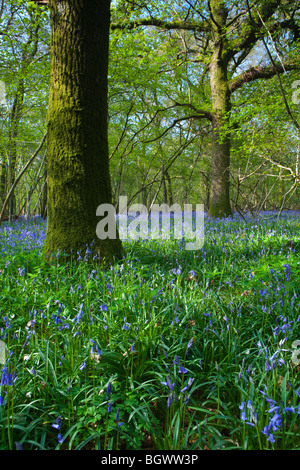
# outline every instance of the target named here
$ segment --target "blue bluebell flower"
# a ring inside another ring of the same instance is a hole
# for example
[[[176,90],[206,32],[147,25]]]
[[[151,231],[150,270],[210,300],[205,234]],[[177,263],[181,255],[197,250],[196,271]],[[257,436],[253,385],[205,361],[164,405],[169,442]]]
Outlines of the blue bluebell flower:
[[[117,425],[117,427],[119,427],[125,423],[121,422],[120,423],[119,416],[119,410],[118,408],[115,416],[115,418]]]
[[[167,403],[167,407],[170,408],[171,404],[173,401],[173,396],[172,394],[168,396]]]
[[[80,323],[84,316],[83,306],[82,302],[79,306],[79,311],[75,317],[72,321],[76,324]]]
[[[52,427],[56,429],[61,429],[62,423],[62,418],[60,415],[56,418],[55,423],[52,424]]]
[[[179,373],[181,373],[186,374],[188,371],[184,366],[180,364],[178,369]]]
[[[181,393],[184,393],[185,392],[190,388],[194,381],[194,378],[189,378],[187,385],[182,389],[181,388]]]
[[[108,400],[110,396],[112,391],[112,385],[110,381],[109,382],[107,386],[106,393],[107,398]]]
[[[12,386],[15,381],[15,372],[12,377],[11,374],[8,370],[7,366],[5,365],[2,370],[2,373],[0,385],[3,386],[7,385],[8,386]]]
[[[167,375],[166,380],[165,382],[160,382],[164,385],[168,386],[169,390],[172,391],[174,390],[175,384],[174,382],[173,384],[169,376],[168,377]]]

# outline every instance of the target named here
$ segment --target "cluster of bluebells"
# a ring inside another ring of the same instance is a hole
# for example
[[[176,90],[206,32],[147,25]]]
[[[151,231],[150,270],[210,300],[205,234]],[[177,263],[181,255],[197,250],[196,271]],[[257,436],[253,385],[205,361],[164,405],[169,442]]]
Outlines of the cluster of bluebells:
[[[274,443],[276,442],[276,433],[282,429],[284,420],[288,422],[289,415],[300,415],[300,404],[296,407],[291,405],[289,406],[284,406],[268,396],[268,389],[265,385],[265,391],[259,389],[259,391],[264,397],[269,406],[267,413],[268,421],[261,431],[265,436],[269,442]],[[241,414],[240,419],[250,426],[257,426],[258,422],[257,412],[253,404],[249,398],[247,402],[243,401],[240,405]],[[300,389],[296,390],[289,382],[290,386],[293,390],[297,397],[300,397]],[[282,419],[284,415],[285,420]]]
[[[20,216],[19,220],[11,222],[9,225],[2,225],[0,233],[0,238],[1,254],[9,258],[21,250],[29,252],[35,250],[40,251],[43,247],[46,236],[46,226],[41,217],[35,217],[35,218],[26,220],[26,219]],[[24,275],[24,271],[23,273],[19,275]],[[8,267],[9,263],[5,266]]]
[[[110,380],[109,382],[106,389],[106,396],[108,404],[108,407],[107,410],[109,414],[112,410],[112,404],[113,404],[111,400],[112,386],[112,384]],[[118,428],[124,424],[124,423],[120,421],[120,417],[119,410],[118,408],[115,415],[115,420],[117,427]]]
[[[177,404],[182,396],[184,405],[188,405],[187,404],[190,398],[190,390],[192,385],[194,381],[194,378],[190,377],[186,380],[184,385],[182,388],[182,378],[181,383],[179,387],[179,394],[175,389],[175,381],[173,382],[171,378],[171,372],[169,367],[167,371],[168,373],[165,380],[160,382],[168,388],[168,392],[167,405],[169,409],[174,399]],[[179,357],[178,358],[177,354],[172,362],[178,370],[178,374],[181,374],[181,377],[185,377],[186,374],[188,374],[188,371],[182,363]],[[190,340],[187,346],[186,355],[188,355],[190,347],[192,346],[192,340]],[[164,356],[168,359],[166,352]]]
[[[94,340],[90,339],[91,344],[92,342],[91,351],[91,357],[96,358],[100,358],[102,352],[98,343],[97,344]]]
[[[285,363],[284,359],[280,356],[281,351],[289,351],[286,349],[282,349],[281,347],[284,343],[285,340],[281,340],[279,343],[279,349],[275,351],[275,353],[270,356],[266,346],[263,347],[260,341],[258,343],[259,348],[259,352],[258,355],[259,355],[264,352],[265,353],[265,357],[264,368],[266,372],[273,370],[278,367],[283,366]]]
[[[284,306],[287,299],[291,305],[294,305],[294,302],[297,297],[295,293],[291,298],[287,288],[288,283],[291,279],[291,269],[289,264],[284,264],[282,271],[277,271],[271,267],[270,272],[271,279],[268,284],[264,283],[263,287],[258,291],[259,297],[259,301],[262,305],[262,311],[271,314],[277,310],[281,312]],[[274,335],[278,334],[279,327],[274,330]],[[291,326],[286,324],[284,328],[288,328]]]
[[[57,440],[59,444],[62,444],[64,440],[64,438],[61,433],[62,423],[62,417],[60,416],[58,416],[55,421],[56,422],[52,424],[52,428],[58,430]]]
[[[0,330],[0,339],[6,339],[8,334],[8,330],[11,329],[11,325],[8,317],[4,316],[3,315],[3,320],[5,325],[4,329],[3,326]]]
[[[257,425],[257,413],[254,406],[249,398],[246,403],[244,400],[240,405],[239,408],[241,411],[241,420],[242,420],[247,424],[251,426],[253,426]],[[246,411],[249,410],[248,412]],[[248,414],[248,419],[247,417]]]
[[[0,406],[2,406],[5,404],[5,400],[4,395],[7,394],[7,389],[8,387],[12,387],[15,383],[17,379],[17,377],[15,371],[12,375],[9,371],[8,364],[7,362],[3,367],[2,370],[0,385],[1,389],[0,402]]]
[[[263,394],[266,400],[270,407],[268,413],[270,417],[269,421],[263,429],[262,432],[267,438],[268,441],[275,443],[275,433],[282,427],[283,421],[283,415],[289,415],[290,413],[295,414],[300,414],[300,404],[297,409],[293,406],[288,406],[284,407],[276,402],[269,397],[265,391],[259,390],[261,394]],[[298,398],[300,395],[299,391],[294,390]]]

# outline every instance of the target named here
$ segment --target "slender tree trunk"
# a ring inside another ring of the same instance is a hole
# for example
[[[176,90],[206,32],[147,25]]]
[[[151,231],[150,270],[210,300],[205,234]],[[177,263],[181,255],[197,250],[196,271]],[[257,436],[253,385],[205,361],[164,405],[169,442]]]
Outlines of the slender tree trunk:
[[[0,202],[1,206],[0,207],[2,207],[3,202],[4,202],[7,189],[7,166],[3,156],[3,161],[4,162],[0,163],[1,172],[0,181]]]
[[[226,48],[226,42],[224,32],[226,26],[227,12],[223,2],[219,0],[212,0],[211,5],[211,12],[213,24],[214,50],[210,65],[210,81],[212,97],[212,142],[213,146],[212,161],[209,214],[214,217],[224,217],[232,215],[230,200],[230,113],[231,106],[227,72],[228,64],[225,56]]]
[[[25,90],[24,87],[24,80],[20,78],[14,99],[13,104],[12,110],[10,118],[9,142],[8,171],[8,183],[10,189],[15,182],[17,161],[18,156],[17,141],[19,131],[19,127],[24,101]],[[16,197],[14,191],[10,198],[8,210],[9,214],[10,221],[16,213]]]
[[[173,195],[171,179],[169,174],[167,170],[166,172],[166,176],[168,184],[168,200],[169,206],[172,206],[173,204]]]
[[[45,171],[43,177],[43,181],[42,192],[40,200],[40,214],[43,219],[46,219],[47,215],[47,168],[45,168]]]
[[[51,256],[59,250],[64,253],[83,252],[94,242],[93,249],[107,260],[121,256],[121,240],[97,239],[96,228],[100,218],[96,216],[96,208],[102,204],[111,204],[111,188],[109,171],[107,82],[110,15],[110,0],[49,0],[51,15],[51,73],[48,115],[47,189],[47,233],[45,245],[45,254]]]

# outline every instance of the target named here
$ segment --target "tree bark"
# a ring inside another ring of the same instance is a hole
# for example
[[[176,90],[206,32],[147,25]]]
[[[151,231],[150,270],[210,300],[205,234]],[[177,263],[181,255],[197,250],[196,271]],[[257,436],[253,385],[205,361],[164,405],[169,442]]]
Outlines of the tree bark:
[[[110,0],[49,0],[51,19],[51,71],[48,116],[47,191],[47,233],[45,245],[45,255],[50,257],[59,251],[68,254],[72,252],[81,253],[93,244],[93,253],[97,253],[108,261],[121,256],[122,247],[119,238],[102,240],[97,238],[96,229],[99,219],[96,215],[96,208],[102,204],[111,204],[111,189],[109,169],[108,132],[108,105],[107,101],[110,10]]]
[[[16,93],[14,98],[12,110],[10,118],[9,143],[8,172],[8,185],[10,189],[13,186],[15,181],[16,170],[18,154],[17,143],[17,139],[19,131],[19,127],[24,101],[25,93],[24,80],[20,78],[17,88]],[[13,216],[16,215],[16,197],[13,191],[9,200],[9,220],[12,220]]]
[[[230,114],[231,107],[230,98],[230,91],[228,85],[228,62],[226,58],[226,41],[224,33],[226,26],[227,12],[223,2],[216,0],[212,0],[211,5],[212,30],[214,48],[210,64],[210,81],[212,101],[212,143],[213,147],[212,156],[211,179],[209,210],[209,215],[216,217],[226,217],[232,215],[230,200]]]

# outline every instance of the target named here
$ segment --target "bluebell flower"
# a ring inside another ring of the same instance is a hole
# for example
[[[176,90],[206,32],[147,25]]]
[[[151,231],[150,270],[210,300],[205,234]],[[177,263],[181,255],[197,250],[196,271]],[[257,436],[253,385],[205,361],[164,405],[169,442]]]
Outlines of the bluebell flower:
[[[128,331],[131,325],[131,323],[126,322],[126,317],[124,317],[124,323],[122,329]]]
[[[52,424],[52,427],[56,429],[61,429],[62,424],[62,420],[61,416],[58,416],[56,419],[54,424]]]
[[[83,318],[84,314],[83,309],[83,304],[80,304],[79,307],[79,311],[78,313],[72,321],[76,324],[80,323]]]
[[[270,432],[268,435],[268,436],[267,440],[271,442],[271,443],[275,443],[276,442],[273,434]]]
[[[121,422],[120,423],[119,416],[119,408],[116,413],[115,418],[117,425],[117,427],[119,427],[123,424],[125,423]]]
[[[181,388],[181,393],[183,393],[187,391],[191,386],[193,384],[194,380],[193,378],[189,378],[187,385],[182,389]]]
[[[173,400],[173,398],[172,394],[168,396],[167,402],[167,406],[169,409]]]
[[[25,267],[23,268],[18,268],[19,274],[19,276],[23,276],[25,272]]]
[[[166,380],[165,382],[160,382],[164,385],[168,386],[169,390],[172,391],[174,390],[175,384],[174,382],[173,384],[169,376],[168,377],[167,375]]]
[[[108,400],[110,396],[112,391],[112,385],[110,381],[109,381],[106,391],[107,398]]]
[[[245,405],[245,401],[244,401],[239,405],[239,409],[242,411],[241,416],[241,420],[245,421],[246,419]]]
[[[181,365],[179,365],[179,371],[178,369],[179,373],[183,373],[184,374],[188,372],[186,368],[185,370],[185,367]]]
[[[13,379],[12,377],[8,370],[7,366],[4,366],[2,370],[2,375],[0,385],[3,386],[7,385],[8,386],[12,386],[15,380],[14,381],[15,374],[13,375]]]
[[[295,413],[295,408],[292,406],[288,407],[285,407],[283,411],[286,412],[290,412]]]
[[[184,405],[187,405],[190,397],[190,395],[186,395],[184,401]]]

